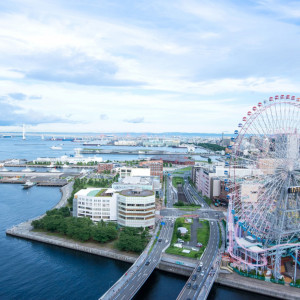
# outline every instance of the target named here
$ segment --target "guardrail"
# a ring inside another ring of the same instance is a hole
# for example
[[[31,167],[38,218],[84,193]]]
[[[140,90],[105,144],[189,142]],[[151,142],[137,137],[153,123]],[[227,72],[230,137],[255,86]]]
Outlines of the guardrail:
[[[135,268],[139,269],[138,268],[142,265],[143,265],[146,260],[147,256],[148,258],[148,253],[156,237],[157,233],[159,229],[159,225],[158,225],[151,239],[146,247],[142,253],[134,263],[126,272],[126,273],[122,275],[116,283],[99,298],[100,300],[105,299],[113,299],[113,298],[118,291],[124,286],[128,279],[129,278],[133,276],[135,272],[132,270]],[[127,274],[132,274],[130,277],[127,277]],[[134,273],[132,273],[131,272],[133,271]]]

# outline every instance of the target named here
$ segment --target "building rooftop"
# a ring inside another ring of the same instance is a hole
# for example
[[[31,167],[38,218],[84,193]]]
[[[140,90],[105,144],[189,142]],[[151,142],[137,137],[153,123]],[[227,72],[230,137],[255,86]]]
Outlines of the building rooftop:
[[[133,177],[129,176],[124,178],[121,180],[121,183],[126,184],[152,184],[151,178],[149,177],[145,177],[137,176]]]
[[[112,195],[114,191],[113,189],[97,188],[86,188],[88,189],[83,189],[77,192],[76,195],[79,196],[100,197],[108,197],[112,196]]]
[[[87,196],[95,197],[101,190],[102,189],[94,189],[96,190],[92,190],[87,193]]]
[[[128,190],[124,190],[120,192],[121,195],[129,197],[143,197],[150,196],[154,195],[153,191],[149,190],[134,189],[130,189]]]

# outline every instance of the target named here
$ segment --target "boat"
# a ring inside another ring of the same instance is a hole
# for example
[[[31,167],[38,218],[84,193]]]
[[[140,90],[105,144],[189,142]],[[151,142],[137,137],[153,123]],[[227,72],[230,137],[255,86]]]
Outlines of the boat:
[[[70,168],[70,166],[66,164],[65,164],[61,167],[66,168]]]
[[[21,172],[35,172],[35,170],[28,167],[24,168],[26,169],[21,170]]]
[[[52,162],[51,164],[46,166],[48,168],[54,168],[55,167]]]
[[[87,171],[89,170],[83,169],[79,172],[82,174],[85,174],[89,172]]]
[[[23,184],[23,189],[27,189],[35,185],[37,183],[32,182],[29,180],[24,183],[26,184]]]
[[[51,173],[59,173],[59,172],[56,168],[54,168],[48,171]]]
[[[60,146],[51,146],[50,148],[53,150],[62,150],[62,147]]]
[[[7,172],[11,171],[6,168],[4,166],[3,169],[2,167],[0,171],[3,172]]]

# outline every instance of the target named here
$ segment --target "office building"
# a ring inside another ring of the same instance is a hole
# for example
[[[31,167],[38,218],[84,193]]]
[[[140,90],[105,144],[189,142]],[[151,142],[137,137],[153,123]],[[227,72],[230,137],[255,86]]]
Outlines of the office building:
[[[155,223],[155,195],[153,191],[148,190],[134,189],[125,190],[118,193],[118,224],[123,226],[136,227],[153,227]]]

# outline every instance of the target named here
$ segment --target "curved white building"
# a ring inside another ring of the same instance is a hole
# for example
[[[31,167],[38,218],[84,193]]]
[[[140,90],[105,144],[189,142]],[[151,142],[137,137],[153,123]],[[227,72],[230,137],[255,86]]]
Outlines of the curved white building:
[[[149,190],[133,189],[125,190],[118,193],[118,224],[123,226],[136,227],[149,227],[154,226],[155,222],[155,196],[154,192]]]

